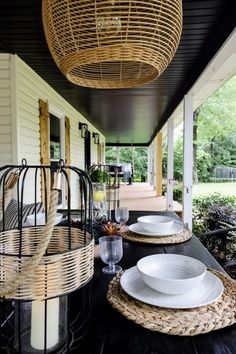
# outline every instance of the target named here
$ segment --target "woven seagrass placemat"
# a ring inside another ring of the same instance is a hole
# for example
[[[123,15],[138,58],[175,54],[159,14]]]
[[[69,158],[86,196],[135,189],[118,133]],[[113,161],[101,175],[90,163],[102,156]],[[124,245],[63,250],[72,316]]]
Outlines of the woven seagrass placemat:
[[[133,298],[124,292],[120,285],[120,278],[122,273],[118,273],[109,284],[109,289],[107,295],[107,299],[112,306],[127,318],[148,329],[172,335],[187,336],[192,336],[220,329],[233,324],[236,323],[236,282],[229,277],[217,271],[211,269],[210,271],[216,275],[222,280],[224,287],[223,295],[216,301],[209,305],[197,308],[184,310],[163,308],[146,304]]]
[[[121,233],[122,236],[125,240],[130,241],[142,243],[161,244],[175,244],[184,242],[190,239],[192,235],[192,233],[189,229],[185,228],[182,231],[176,234],[168,236],[147,236],[135,233],[130,231],[126,231]]]

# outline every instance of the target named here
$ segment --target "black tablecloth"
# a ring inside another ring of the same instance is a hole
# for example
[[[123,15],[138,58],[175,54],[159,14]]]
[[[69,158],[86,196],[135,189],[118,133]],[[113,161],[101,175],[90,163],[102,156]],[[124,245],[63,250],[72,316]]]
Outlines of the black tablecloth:
[[[75,352],[81,354],[236,354],[236,325],[206,334],[193,337],[186,337],[172,336],[150,331],[142,327],[127,319],[112,308],[106,300],[106,296],[109,282],[113,276],[104,275],[101,270],[104,265],[100,259],[95,260],[95,273],[92,281],[93,287],[92,302],[92,306],[89,323],[89,328],[87,333],[82,340],[79,347]],[[214,268],[218,270],[223,271],[221,267],[198,240],[194,235],[189,241],[177,245],[161,246],[137,243],[131,243],[124,241],[124,255],[119,264],[125,269],[127,269],[135,265],[139,259],[150,254],[161,253],[176,253],[191,256],[204,262],[206,266]],[[136,222],[138,216],[156,213],[147,212],[130,212],[129,224]],[[172,215],[177,218],[176,214],[163,212],[166,215]]]

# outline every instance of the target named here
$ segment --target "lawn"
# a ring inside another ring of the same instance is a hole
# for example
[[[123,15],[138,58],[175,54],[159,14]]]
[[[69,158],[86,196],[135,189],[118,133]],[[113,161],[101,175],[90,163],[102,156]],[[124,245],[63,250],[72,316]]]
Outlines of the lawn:
[[[200,195],[205,195],[212,194],[217,192],[223,194],[221,195],[225,195],[236,196],[236,182],[224,182],[222,183],[200,183],[193,186],[193,196]]]

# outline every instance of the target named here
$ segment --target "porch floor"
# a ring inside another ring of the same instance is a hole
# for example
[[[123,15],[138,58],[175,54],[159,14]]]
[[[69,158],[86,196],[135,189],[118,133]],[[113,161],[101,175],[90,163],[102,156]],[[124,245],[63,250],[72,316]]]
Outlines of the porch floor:
[[[161,211],[166,211],[166,199],[164,196],[160,197],[156,197],[156,191],[153,190],[153,187],[150,186],[149,183],[134,183],[131,185],[127,185],[121,182],[120,191],[120,206],[129,208],[129,210],[138,210]],[[177,214],[181,215],[182,211],[182,206],[178,202],[174,201],[174,210]]]

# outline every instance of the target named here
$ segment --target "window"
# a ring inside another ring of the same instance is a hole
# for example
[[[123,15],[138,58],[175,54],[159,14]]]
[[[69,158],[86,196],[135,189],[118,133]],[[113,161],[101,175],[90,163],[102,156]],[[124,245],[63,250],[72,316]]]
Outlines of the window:
[[[70,165],[70,119],[67,117],[65,117],[65,113],[59,109],[49,102],[44,101],[41,99],[39,99],[39,120],[40,142],[40,160],[43,165],[51,165],[56,169],[58,165],[58,160],[63,159],[66,164]],[[60,195],[60,204],[63,208],[66,204],[66,194],[65,181],[62,177],[62,191]],[[41,193],[43,202],[45,202],[45,195],[44,190],[45,186],[44,178],[41,173]],[[46,184],[50,182],[46,180]]]
[[[51,114],[50,115],[50,157],[51,161],[53,161],[58,160],[62,158],[61,153],[61,137],[60,120],[59,118]]]
[[[48,135],[50,147],[50,153],[49,151],[50,156],[51,166],[57,169],[59,159],[63,159],[65,162],[65,115],[57,110],[49,104],[49,130]],[[65,182],[62,178],[62,190],[59,195],[58,207],[64,207],[65,203]]]

